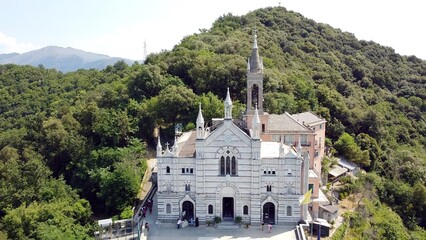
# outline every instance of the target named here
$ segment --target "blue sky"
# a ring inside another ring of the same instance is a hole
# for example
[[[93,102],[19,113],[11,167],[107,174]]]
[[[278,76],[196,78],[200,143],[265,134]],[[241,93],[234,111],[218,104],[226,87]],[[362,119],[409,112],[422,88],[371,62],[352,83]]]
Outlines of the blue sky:
[[[47,46],[73,47],[86,51],[133,59],[143,59],[143,44],[146,40],[148,53],[171,49],[175,45],[185,36],[198,32],[203,28],[208,29],[217,18],[224,14],[242,15],[259,8],[279,5],[300,13],[306,17],[355,34],[358,39],[370,40],[394,48],[396,52],[405,55],[415,55],[426,60],[426,4],[421,0],[354,0],[350,1],[338,0],[173,0],[28,0],[0,0],[0,53],[25,52]]]

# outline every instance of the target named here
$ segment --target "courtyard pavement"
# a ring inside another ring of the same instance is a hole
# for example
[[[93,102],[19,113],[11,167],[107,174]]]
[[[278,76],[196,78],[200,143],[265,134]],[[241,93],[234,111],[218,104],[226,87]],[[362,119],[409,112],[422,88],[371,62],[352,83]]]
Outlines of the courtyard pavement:
[[[266,239],[297,240],[294,231],[295,227],[273,225],[271,234],[268,232],[267,227],[262,232],[259,226],[251,226],[247,229],[242,226],[241,228],[229,230],[227,229],[217,229],[212,226],[201,225],[198,227],[189,226],[184,228],[177,229],[176,224],[164,223],[157,222],[157,197],[155,194],[154,199],[154,205],[152,214],[147,213],[147,215],[143,220],[148,222],[150,226],[150,229],[147,235],[147,240],[232,240],[251,240]]]

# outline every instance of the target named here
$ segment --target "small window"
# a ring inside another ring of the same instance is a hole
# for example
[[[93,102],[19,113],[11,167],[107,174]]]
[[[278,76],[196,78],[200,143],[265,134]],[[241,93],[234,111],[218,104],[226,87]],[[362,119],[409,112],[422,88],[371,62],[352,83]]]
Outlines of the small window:
[[[248,215],[248,206],[246,205],[244,205],[243,210],[243,215]]]
[[[170,174],[170,167],[168,165],[166,168],[166,173],[169,174]]]
[[[314,193],[314,184],[309,184],[308,186],[308,190],[312,190],[311,193]]]
[[[213,207],[214,206],[210,205],[208,207],[208,214],[213,214]]]
[[[272,186],[271,185],[267,185],[267,192],[271,192],[272,190]]]
[[[270,168],[263,170],[263,174],[266,175],[275,175],[276,173],[275,169],[273,167],[272,169]]]
[[[189,192],[190,190],[190,184],[185,184],[185,191]]]
[[[185,172],[185,168],[182,168],[182,174],[186,173]]]
[[[322,124],[319,125],[320,129],[322,129]]]
[[[292,216],[292,207],[291,206],[287,206],[287,216]]]
[[[265,132],[266,129],[265,124],[262,124],[262,132]]]
[[[289,168],[287,171],[287,175],[290,176],[292,176],[292,169]]]
[[[166,213],[170,214],[171,212],[171,204],[167,204],[166,207]]]
[[[193,174],[193,168],[190,168],[190,173]]]

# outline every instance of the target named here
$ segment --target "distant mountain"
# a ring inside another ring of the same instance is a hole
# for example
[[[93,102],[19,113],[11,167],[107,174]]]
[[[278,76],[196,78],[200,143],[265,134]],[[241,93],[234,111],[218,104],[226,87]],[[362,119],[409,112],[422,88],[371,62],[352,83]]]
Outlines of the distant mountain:
[[[78,69],[88,69],[92,68],[99,69],[103,69],[109,65],[115,64],[117,61],[124,60],[127,64],[131,65],[135,60],[114,57],[110,57],[106,55],[87,52],[81,50],[68,47],[66,48],[54,46],[49,46],[40,49],[21,54],[16,53],[4,54],[0,54],[0,64],[6,64],[11,63],[21,65],[28,65],[37,66],[42,65],[46,68],[53,68],[63,72],[67,72],[74,71]]]

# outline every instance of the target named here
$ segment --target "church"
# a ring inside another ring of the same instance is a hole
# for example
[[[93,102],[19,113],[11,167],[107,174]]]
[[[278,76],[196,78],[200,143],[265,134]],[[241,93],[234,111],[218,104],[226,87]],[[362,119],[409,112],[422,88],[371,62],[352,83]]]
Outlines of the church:
[[[262,222],[281,225],[294,225],[300,220],[308,218],[308,205],[299,205],[299,198],[311,188],[313,192],[311,200],[319,202],[319,187],[321,168],[321,161],[324,151],[325,120],[309,112],[292,115],[286,113],[279,115],[265,113],[263,109],[263,64],[259,54],[256,34],[254,34],[252,53],[247,64],[247,108],[242,119],[232,119],[232,100],[228,89],[224,103],[225,107],[222,118],[213,120],[213,126],[206,126],[202,113],[202,108],[200,104],[195,131],[176,134],[174,145],[163,147],[159,136],[157,146],[158,192],[158,220],[165,222],[175,222],[177,218],[193,219],[198,218],[201,225],[220,217],[224,221],[232,221],[237,217],[241,217],[243,223],[258,224]],[[318,211],[318,205],[310,203],[311,211]]]

